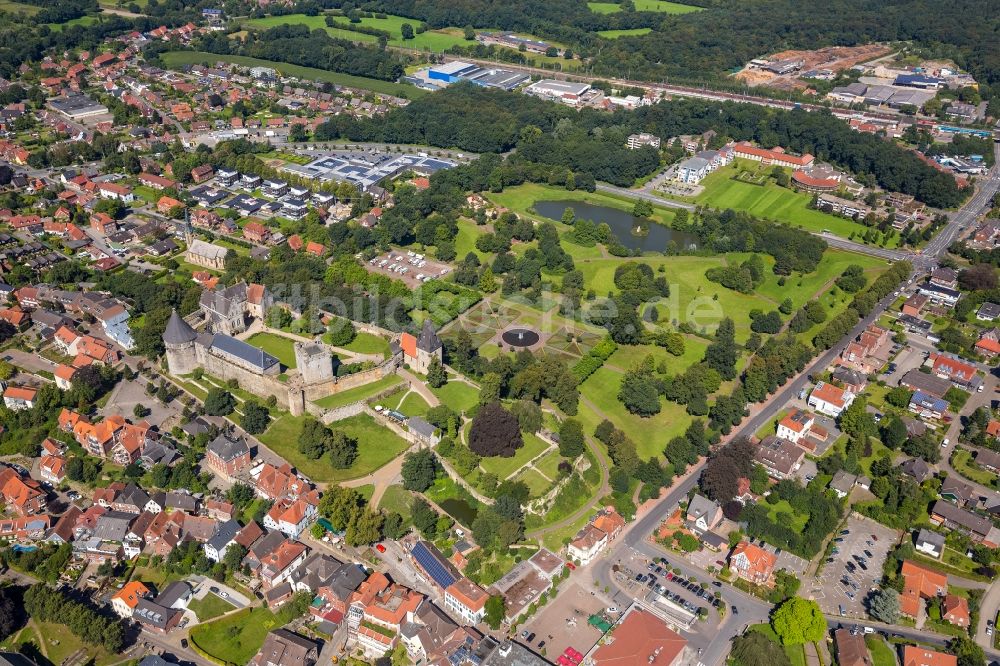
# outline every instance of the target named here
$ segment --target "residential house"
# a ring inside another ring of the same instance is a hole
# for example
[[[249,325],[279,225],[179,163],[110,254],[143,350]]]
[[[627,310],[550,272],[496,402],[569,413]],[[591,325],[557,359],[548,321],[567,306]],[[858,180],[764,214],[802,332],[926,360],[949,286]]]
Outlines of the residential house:
[[[910,315],[915,317],[919,317],[929,301],[928,297],[921,294],[914,294],[908,298],[903,304],[901,310],[902,314],[906,315]]]
[[[941,559],[945,545],[945,535],[931,531],[925,528],[921,528],[916,537],[915,544],[915,550],[928,555],[937,559]]]
[[[34,408],[34,402],[38,392],[37,389],[21,386],[9,386],[4,390],[3,397],[5,406],[12,411],[20,411]]]
[[[611,635],[611,640],[604,641],[588,658],[587,663],[596,666],[617,666],[647,664],[658,666],[677,666],[687,662],[690,657],[687,642],[681,635],[669,628],[664,621],[649,611],[633,606],[619,622]],[[571,664],[576,661],[567,659]]]
[[[948,585],[946,576],[907,559],[902,565],[901,572],[903,579],[903,590],[900,596],[900,612],[908,617],[917,618],[922,610],[923,601],[939,596],[943,596],[947,591]]]
[[[273,505],[264,519],[264,526],[269,529],[276,529],[290,537],[297,538],[314,519],[317,512],[315,505],[302,499],[279,498]]]
[[[941,353],[932,353],[927,360],[931,365],[933,373],[939,377],[947,379],[957,386],[968,389],[974,389],[983,383],[981,379],[977,374],[975,366],[965,362],[952,355]]]
[[[991,322],[1000,318],[1000,305],[990,302],[986,302],[982,304],[977,312],[976,318],[980,321],[986,321]]]
[[[702,533],[710,531],[720,524],[724,518],[721,507],[718,503],[711,500],[699,494],[695,494],[688,504],[686,515],[686,522],[696,533]]]
[[[737,576],[753,584],[768,586],[773,585],[773,576],[777,558],[774,554],[767,551],[757,545],[741,540],[729,555],[730,567],[736,572]]]
[[[1000,473],[1000,453],[987,449],[978,449],[975,456],[975,462],[983,468],[996,473]]]
[[[768,436],[758,444],[754,457],[755,461],[763,466],[772,478],[781,479],[786,478],[795,472],[801,465],[805,455],[805,450],[787,440],[774,436]]]
[[[204,460],[208,467],[228,478],[233,478],[249,466],[251,458],[250,449],[244,437],[227,431],[220,434],[207,446],[206,453]]]
[[[23,477],[14,469],[10,467],[3,467],[0,471],[0,495],[8,509],[13,509],[19,516],[26,516],[42,512],[46,506],[46,494],[39,483],[28,476]]]
[[[834,640],[836,648],[838,666],[873,666],[873,661],[865,641],[865,636],[845,628],[839,628],[834,633]]]
[[[953,474],[948,476],[943,480],[938,494],[945,499],[955,503],[960,506],[965,506],[974,503],[977,497],[976,490],[973,486]]]
[[[945,595],[942,604],[942,619],[950,623],[963,629],[967,629],[971,621],[969,608],[967,599],[951,593]]]
[[[485,604],[489,597],[485,590],[467,578],[460,578],[445,590],[444,603],[446,608],[454,613],[467,623],[473,625],[480,623],[485,615]]]
[[[983,332],[975,344],[975,348],[978,353],[990,359],[994,359],[1000,355],[1000,329],[994,328]]]
[[[839,498],[847,497],[851,492],[856,484],[858,479],[857,475],[851,474],[843,470],[837,470],[829,484],[829,488],[834,491]]]
[[[294,572],[305,560],[309,552],[307,547],[299,542],[286,539],[272,552],[261,559],[259,574],[265,590],[270,590],[289,580]]]
[[[961,508],[947,501],[939,500],[932,505],[930,513],[930,520],[933,524],[942,526],[948,529],[957,529],[969,535],[974,542],[983,544],[992,548],[1000,547],[1000,532],[988,518]]]
[[[570,558],[577,561],[582,565],[586,565],[595,558],[607,544],[619,535],[624,526],[624,519],[611,507],[607,507],[582,529],[577,534],[567,546],[567,553]]]
[[[273,630],[268,633],[263,644],[260,649],[250,662],[250,666],[314,666],[318,660],[319,654],[319,644],[300,635],[283,628]]]
[[[941,420],[947,413],[950,407],[949,403],[944,399],[931,396],[926,394],[921,391],[914,391],[910,399],[908,407],[909,411],[926,420]]]
[[[903,653],[901,666],[957,666],[957,658],[956,656],[932,650],[922,646],[912,646],[908,645],[903,647]]]
[[[212,536],[204,545],[204,549],[207,557],[214,562],[222,561],[229,547],[233,544],[242,527],[236,520],[231,519],[218,525],[215,532]]]
[[[122,618],[131,618],[139,600],[151,596],[151,590],[143,583],[139,581],[132,581],[127,583],[111,597],[111,604],[114,611]]]
[[[829,416],[836,417],[853,402],[855,394],[825,382],[819,382],[808,397],[808,405],[816,411]]]

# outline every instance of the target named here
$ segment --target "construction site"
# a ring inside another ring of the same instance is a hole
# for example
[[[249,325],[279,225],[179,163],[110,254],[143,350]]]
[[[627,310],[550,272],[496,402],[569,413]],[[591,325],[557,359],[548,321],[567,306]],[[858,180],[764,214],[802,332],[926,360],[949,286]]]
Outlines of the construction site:
[[[769,56],[752,60],[734,76],[751,87],[762,86],[779,89],[807,89],[809,79],[833,79],[841,72],[858,64],[879,58],[891,52],[887,46],[875,44],[853,47],[829,47],[813,50],[790,50],[779,52]]]

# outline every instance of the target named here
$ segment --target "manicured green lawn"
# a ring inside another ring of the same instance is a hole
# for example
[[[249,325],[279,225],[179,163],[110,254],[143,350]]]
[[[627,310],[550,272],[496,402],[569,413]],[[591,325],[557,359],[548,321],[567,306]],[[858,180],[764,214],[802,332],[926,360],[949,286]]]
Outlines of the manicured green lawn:
[[[194,612],[198,618],[199,622],[205,622],[231,611],[235,608],[232,604],[211,593],[207,593],[202,599],[194,599],[189,603],[188,608]]]
[[[969,451],[958,447],[953,454],[951,460],[952,465],[959,474],[977,483],[987,486],[991,486],[997,481],[997,476],[976,464]]]
[[[289,462],[313,481],[321,483],[337,482],[365,476],[380,468],[395,458],[408,448],[408,444],[393,432],[377,423],[366,413],[332,423],[330,428],[341,431],[357,441],[358,457],[349,469],[335,469],[324,456],[317,460],[309,459],[299,451],[298,444],[305,417],[286,415],[274,422],[267,432],[258,437],[262,443]]]
[[[625,36],[632,36],[643,35],[651,32],[651,28],[636,28],[634,29],[608,30],[598,31],[597,34],[607,39],[616,39]]]
[[[652,355],[656,367],[662,362],[666,362],[667,372],[672,375],[684,372],[688,367],[702,360],[708,344],[705,340],[692,336],[685,336],[685,353],[678,357],[669,353],[661,347],[653,345],[622,346],[604,363],[626,371],[642,362],[647,355]]]
[[[701,183],[705,190],[693,200],[698,203],[721,209],[731,209],[745,211],[762,218],[783,222],[813,232],[827,230],[846,239],[853,233],[864,234],[869,228],[850,220],[809,208],[811,195],[780,186],[770,180],[764,185],[756,185],[733,179],[739,167],[755,169],[759,166],[751,161],[736,160],[731,164],[722,168],[706,177]],[[894,247],[898,244],[898,234],[887,246]],[[768,173],[771,168],[763,167]]]
[[[440,399],[442,403],[454,410],[461,413],[466,411],[478,404],[479,394],[477,389],[464,382],[452,378],[446,384],[439,388],[431,388],[431,391]]]
[[[402,39],[401,26],[408,22],[415,30],[420,22],[416,20],[388,14],[384,19],[369,17],[362,18],[359,23],[350,25],[379,29],[390,33],[391,37],[387,43],[392,46],[441,52],[457,44],[467,44],[462,30],[451,28],[436,30],[428,30],[421,34],[414,34],[414,39],[406,40]],[[267,28],[285,24],[301,24],[309,26],[310,30],[323,29],[333,37],[352,41],[377,42],[377,36],[337,27],[332,29],[325,24],[325,15],[309,16],[302,14],[283,15],[248,20],[244,24],[250,27]],[[334,15],[335,21],[339,24],[349,24],[349,19],[344,16]]]
[[[524,445],[516,451],[515,455],[509,458],[499,457],[482,458],[480,466],[485,472],[492,472],[502,481],[519,469],[529,461],[543,452],[549,446],[534,434],[523,434]]]
[[[410,517],[410,504],[413,494],[400,485],[392,485],[386,489],[380,501],[378,508],[388,511],[393,511],[402,515],[405,521],[409,521]]]
[[[539,474],[536,470],[529,468],[519,473],[514,479],[523,482],[529,487],[532,498],[540,496],[552,487],[552,483]]]
[[[243,56],[225,55],[194,51],[176,51],[161,54],[161,58],[167,67],[178,68],[185,65],[221,62],[233,63],[248,67],[270,67],[290,76],[304,79],[331,83],[344,86],[413,99],[426,94],[424,90],[409,85],[396,83],[285,63]]]
[[[558,469],[558,465],[563,459],[557,450],[553,450],[534,463],[534,467],[547,477],[555,482],[561,475]]]
[[[203,650],[209,654],[224,662],[240,664],[248,663],[260,648],[270,630],[278,628],[278,621],[274,614],[265,608],[250,608],[209,623],[198,624],[190,630],[190,639]]]
[[[766,501],[760,503],[760,506],[766,508],[771,518],[777,522],[788,525],[794,531],[799,532],[804,528],[809,516],[808,514],[801,514],[794,509],[787,500],[780,500],[776,505]],[[791,522],[777,521],[777,513],[787,514],[792,516]]]
[[[629,413],[617,398],[623,375],[603,366],[580,386],[581,395],[588,399],[632,439],[636,446],[639,457],[645,459],[662,456],[665,445],[672,437],[683,434],[693,418],[686,413],[685,407],[671,402],[661,401],[661,412],[653,417],[643,418]],[[581,402],[579,418],[585,424],[585,432],[592,434],[602,419]]]
[[[376,381],[340,392],[315,401],[317,406],[327,409],[339,407],[366,399],[386,389],[401,383],[403,379],[399,375],[389,374]]]
[[[398,404],[396,409],[407,416],[423,416],[430,408],[428,404],[420,394],[415,392],[407,393]]]
[[[881,637],[875,636],[866,636],[865,641],[872,657],[873,666],[896,666],[896,658],[894,652]]]
[[[389,348],[389,343],[381,337],[362,331],[358,331],[354,340],[342,348],[361,354],[380,354],[384,355],[388,354]]]
[[[271,333],[256,333],[246,340],[247,343],[259,348],[277,358],[286,368],[291,369],[296,368],[296,363],[294,351],[294,341],[288,338]]]

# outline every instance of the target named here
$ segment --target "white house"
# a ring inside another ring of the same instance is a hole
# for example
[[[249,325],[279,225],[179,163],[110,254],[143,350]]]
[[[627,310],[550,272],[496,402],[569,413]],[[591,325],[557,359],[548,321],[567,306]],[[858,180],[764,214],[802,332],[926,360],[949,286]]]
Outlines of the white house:
[[[824,382],[819,382],[810,395],[808,401],[809,406],[819,413],[834,417],[838,416],[841,412],[852,404],[855,396],[852,392],[840,388]]]
[[[218,526],[215,533],[204,545],[206,556],[211,560],[217,562],[221,561],[224,557],[230,545],[235,542],[236,537],[242,528],[236,520],[231,519],[219,525]]]
[[[915,546],[915,550],[939,559],[943,553],[945,543],[945,539],[944,535],[925,529],[921,529],[916,537]]]
[[[450,585],[445,591],[444,601],[446,608],[459,616],[470,625],[475,625],[482,621],[485,614],[485,603],[490,597],[480,586],[466,578],[461,578]]]

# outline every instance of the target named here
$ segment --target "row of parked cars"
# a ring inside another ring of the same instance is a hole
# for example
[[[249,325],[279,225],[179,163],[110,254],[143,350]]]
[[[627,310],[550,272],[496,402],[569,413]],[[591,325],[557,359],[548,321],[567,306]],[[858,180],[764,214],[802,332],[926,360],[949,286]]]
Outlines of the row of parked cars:
[[[636,582],[646,585],[650,590],[654,590],[663,597],[693,613],[707,612],[707,607],[697,605],[679,594],[668,589],[664,584],[659,582],[661,575],[668,582],[678,586],[715,608],[722,608],[722,601],[695,581],[686,579],[664,568],[667,563],[665,558],[660,558],[659,563],[653,562],[648,565],[649,574],[636,574],[635,578]],[[712,583],[720,587],[720,583]]]

